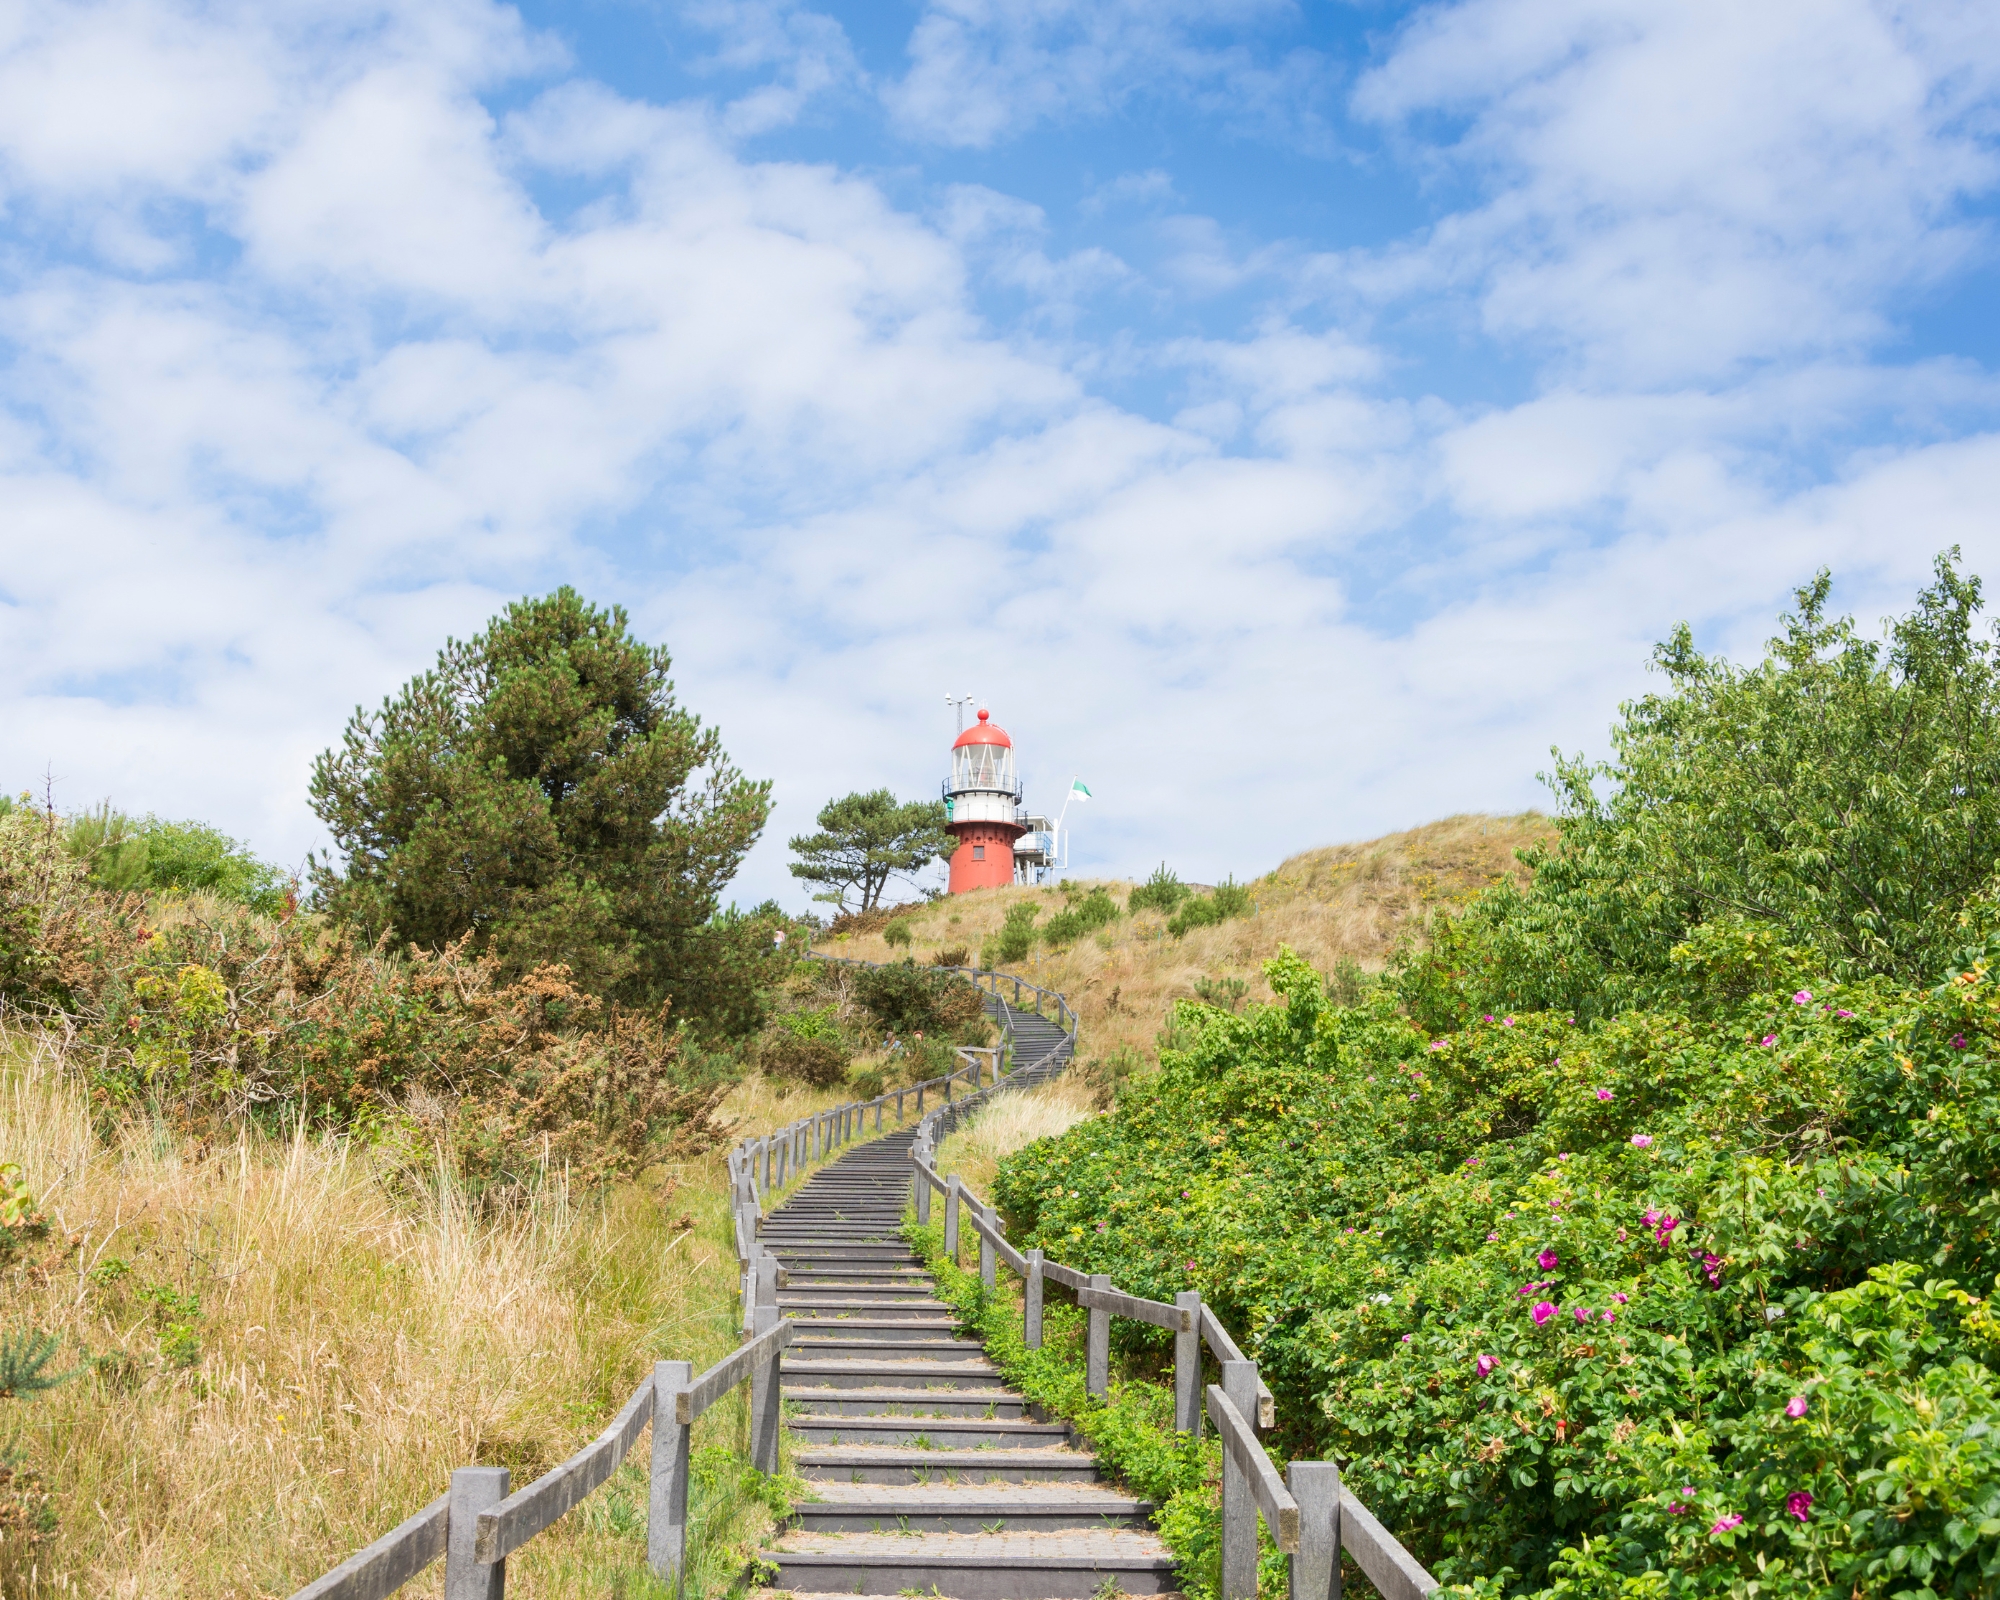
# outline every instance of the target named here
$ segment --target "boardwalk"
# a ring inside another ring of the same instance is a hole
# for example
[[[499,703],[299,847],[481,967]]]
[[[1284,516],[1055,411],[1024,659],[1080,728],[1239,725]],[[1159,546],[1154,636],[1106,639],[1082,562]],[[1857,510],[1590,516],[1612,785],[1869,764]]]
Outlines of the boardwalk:
[[[892,1594],[911,1590],[968,1600],[1051,1600],[1095,1595],[1111,1584],[1132,1596],[1172,1592],[1174,1561],[1146,1524],[1151,1507],[1101,1482],[1093,1455],[1072,1443],[1066,1424],[1037,1420],[959,1323],[898,1231],[910,1183],[907,1129],[857,1147],[810,1179],[791,1200],[767,1217],[761,1236],[790,1274],[779,1304],[799,1329],[782,1367],[783,1396],[799,1469],[813,1489],[763,1558],[778,1570],[774,1586],[801,1595]],[[1040,1051],[1025,1035],[1042,1018],[1015,1012],[1018,1059],[1034,1060]]]

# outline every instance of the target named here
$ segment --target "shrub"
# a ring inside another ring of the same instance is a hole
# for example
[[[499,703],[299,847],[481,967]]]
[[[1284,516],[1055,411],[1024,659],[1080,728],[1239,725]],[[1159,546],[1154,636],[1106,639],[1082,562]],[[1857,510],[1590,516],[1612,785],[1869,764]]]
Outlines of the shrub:
[[[1000,931],[982,952],[982,965],[992,968],[1018,962],[1026,958],[1033,948],[1036,934],[1034,923],[1040,908],[1031,902],[1022,901],[1007,908]]]
[[[964,1035],[982,1021],[984,1009],[980,991],[968,980],[955,974],[917,967],[912,960],[859,970],[854,979],[855,998],[887,1032],[903,1035]]]
[[[34,1330],[26,1330],[0,1335],[0,1399],[30,1399],[58,1386],[76,1374],[77,1369],[53,1373],[47,1371],[48,1364],[60,1347],[59,1336]]]
[[[1193,897],[1185,900],[1168,921],[1168,931],[1178,939],[1194,928],[1218,925],[1231,918],[1249,914],[1254,908],[1247,887],[1234,883],[1233,879],[1225,879],[1210,895]]]
[[[847,1078],[848,1088],[853,1097],[860,1100],[874,1099],[883,1094],[888,1086],[887,1076],[880,1066],[863,1067],[850,1070]]]
[[[1360,1004],[1375,979],[1350,957],[1342,957],[1337,959],[1326,980],[1327,997],[1336,1005],[1350,1007]]]
[[[971,952],[966,946],[960,945],[934,951],[930,959],[930,964],[937,967],[954,968],[962,968],[971,964]]]
[[[1073,896],[1064,910],[1053,915],[1043,929],[1043,938],[1050,946],[1068,946],[1088,934],[1116,922],[1121,914],[1107,889],[1099,886],[1078,898]]]
[[[903,919],[895,919],[890,922],[883,932],[884,941],[893,947],[906,949],[911,945],[913,936],[907,920]]]
[[[288,911],[296,899],[292,880],[283,870],[260,860],[243,844],[207,824],[194,821],[167,821],[150,815],[141,823],[112,810],[107,801],[97,810],[70,819],[65,828],[65,849],[86,866],[92,884],[111,893],[206,891],[272,916]]]
[[[1247,983],[1240,978],[1206,978],[1196,980],[1194,986],[1195,994],[1202,1002],[1233,1014],[1240,1010],[1247,992]]]
[[[767,1036],[760,1052],[760,1064],[769,1076],[821,1088],[831,1087],[845,1080],[851,1056],[834,1038],[801,1036],[780,1028]]]
[[[1128,911],[1135,912],[1146,909],[1154,909],[1170,916],[1182,902],[1193,892],[1162,862],[1145,883],[1135,888],[1128,897]]]
[[[1563,771],[1570,812],[1529,888],[1492,890],[1379,981],[1317,974],[1287,953],[1265,968],[1280,1003],[1243,1014],[1177,1005],[1156,1075],[1126,1089],[1114,1112],[1008,1158],[994,1196],[1050,1254],[1156,1300],[1192,1285],[1242,1334],[1279,1399],[1283,1450],[1338,1458],[1352,1488],[1444,1582],[1484,1597],[1995,1596],[2000,1505],[2000,1323],[1987,1292],[2000,1272],[2000,913],[1991,876],[1999,816],[1985,771],[2000,749],[1993,653],[1967,630],[1978,587],[1940,563],[1938,583],[1894,630],[1887,660],[1820,616],[1822,578],[1759,670],[1741,671],[1694,657],[1683,634],[1661,652],[1674,692],[1625,708],[1612,772]]]

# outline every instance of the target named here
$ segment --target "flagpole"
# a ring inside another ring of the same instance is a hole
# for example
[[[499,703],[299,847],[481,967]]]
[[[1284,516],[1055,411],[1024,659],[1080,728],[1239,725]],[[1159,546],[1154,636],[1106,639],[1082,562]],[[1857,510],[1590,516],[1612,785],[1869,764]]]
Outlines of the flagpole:
[[[1056,827],[1058,849],[1062,857],[1059,870],[1067,870],[1068,863],[1066,846],[1064,845],[1063,824],[1069,805],[1074,797],[1076,786],[1080,779],[1080,775],[1073,775],[1071,790],[1066,794],[1065,803],[1058,815]]]

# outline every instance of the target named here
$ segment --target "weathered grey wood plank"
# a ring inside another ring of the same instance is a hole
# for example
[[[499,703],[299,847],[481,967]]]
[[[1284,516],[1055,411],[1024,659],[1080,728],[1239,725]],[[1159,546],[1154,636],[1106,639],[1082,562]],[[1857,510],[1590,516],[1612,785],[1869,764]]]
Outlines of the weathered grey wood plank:
[[[760,1361],[789,1345],[793,1337],[794,1325],[791,1319],[783,1319],[775,1327],[753,1339],[703,1373],[677,1395],[677,1421],[685,1425],[694,1422],[711,1406],[738,1383],[750,1376]]]
[[[315,1581],[296,1592],[291,1600],[383,1600],[445,1554],[448,1528],[449,1491]]]
[[[479,1515],[474,1550],[481,1563],[498,1562],[582,1501],[614,1472],[652,1416],[655,1386],[650,1375],[606,1428],[589,1445],[530,1484]]]
[[[986,1208],[975,1203],[971,1211],[970,1219],[973,1229],[990,1243],[1001,1260],[1019,1275],[1025,1276],[1027,1271],[1027,1258],[1007,1241],[1004,1231],[996,1224],[989,1226],[983,1214]]]
[[[1201,1313],[1201,1334],[1219,1362],[1247,1360],[1210,1307],[1204,1303]],[[1259,1377],[1257,1388],[1257,1427],[1267,1430],[1275,1425],[1275,1397]]]
[[[1078,1291],[1078,1304],[1088,1308],[1106,1310],[1115,1315],[1145,1322],[1178,1333],[1194,1331],[1194,1314],[1186,1308],[1150,1301],[1115,1290],[1086,1287]]]
[[[1440,1585],[1343,1483],[1341,1490],[1341,1541],[1385,1600],[1421,1600]]]
[[[1258,1507],[1280,1550],[1290,1555],[1298,1552],[1299,1519],[1298,1506],[1257,1438],[1254,1429],[1218,1384],[1207,1388],[1207,1409],[1225,1448],[1247,1479]],[[1385,1592],[1385,1600],[1397,1600]]]
[[[1043,1266],[1044,1275],[1049,1279],[1070,1288],[1078,1290],[1087,1289],[1090,1285],[1089,1275],[1054,1262],[1045,1260]]]

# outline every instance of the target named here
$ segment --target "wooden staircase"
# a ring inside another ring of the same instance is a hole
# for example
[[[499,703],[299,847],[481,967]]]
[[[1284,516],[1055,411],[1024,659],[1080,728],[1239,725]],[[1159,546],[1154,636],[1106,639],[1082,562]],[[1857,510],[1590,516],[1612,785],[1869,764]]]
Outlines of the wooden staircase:
[[[1102,1482],[1092,1453],[1073,1442],[1066,1424],[1039,1418],[935,1294],[934,1280],[899,1235],[910,1184],[910,1129],[856,1147],[808,1180],[792,1199],[766,1217],[760,1238],[788,1271],[779,1309],[799,1327],[780,1369],[782,1390],[796,1464],[815,1496],[801,1501],[762,1558],[777,1570],[772,1586],[799,1595],[919,1594],[963,1600],[1072,1600],[1112,1592],[1147,1596],[1173,1592],[1174,1560],[1147,1524],[1153,1508]],[[1042,1018],[1016,1011],[1016,1058],[1034,1060],[1041,1052],[1025,1031]]]

